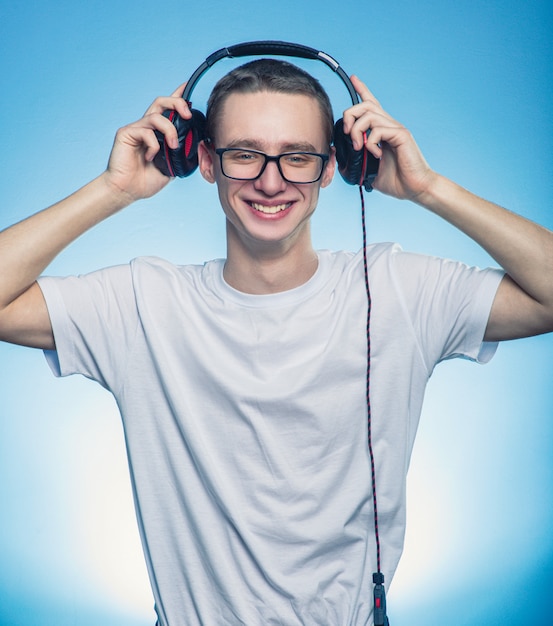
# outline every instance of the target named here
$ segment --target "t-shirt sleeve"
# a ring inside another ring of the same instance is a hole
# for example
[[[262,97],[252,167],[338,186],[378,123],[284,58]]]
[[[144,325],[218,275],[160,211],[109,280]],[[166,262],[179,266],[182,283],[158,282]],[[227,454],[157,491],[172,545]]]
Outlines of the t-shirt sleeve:
[[[504,275],[502,270],[492,268],[482,269],[449,260],[401,252],[394,257],[394,278],[412,324],[416,339],[420,343],[421,351],[430,372],[439,361],[458,357],[465,358],[481,363],[487,363],[497,350],[497,343],[485,342],[483,340],[491,309],[498,287]]]
[[[138,319],[130,266],[116,266],[81,276],[72,276],[63,278],[41,277],[38,282],[45,298],[52,326],[56,347],[55,351],[46,351],[45,356],[54,374],[58,376],[81,374],[112,390],[119,386],[124,375],[138,324]]]

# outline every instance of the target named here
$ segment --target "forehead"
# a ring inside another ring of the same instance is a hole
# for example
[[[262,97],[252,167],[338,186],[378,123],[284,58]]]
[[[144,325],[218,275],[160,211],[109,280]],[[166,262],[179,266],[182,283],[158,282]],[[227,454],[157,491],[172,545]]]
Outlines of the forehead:
[[[232,93],[226,99],[223,105],[217,127],[217,143],[221,146],[237,145],[241,142],[255,143],[261,148],[271,152],[284,145],[311,145],[317,151],[325,150],[325,126],[319,104],[315,98],[302,94],[296,94],[262,91],[253,93]]]

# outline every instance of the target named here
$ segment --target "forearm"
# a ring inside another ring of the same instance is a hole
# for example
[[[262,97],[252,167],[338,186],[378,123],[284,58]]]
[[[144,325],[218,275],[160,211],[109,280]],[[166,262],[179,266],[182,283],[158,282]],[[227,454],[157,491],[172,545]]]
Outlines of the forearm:
[[[482,246],[520,287],[534,300],[544,306],[553,307],[553,232],[503,208],[479,197],[440,175],[435,175],[427,190],[416,198],[417,203],[438,215],[458,228]]]
[[[103,174],[62,201],[14,225],[0,233],[0,266],[2,274],[0,282],[0,309],[5,308],[34,283],[50,262],[68,245],[89,229],[130,203],[131,198],[109,186]]]

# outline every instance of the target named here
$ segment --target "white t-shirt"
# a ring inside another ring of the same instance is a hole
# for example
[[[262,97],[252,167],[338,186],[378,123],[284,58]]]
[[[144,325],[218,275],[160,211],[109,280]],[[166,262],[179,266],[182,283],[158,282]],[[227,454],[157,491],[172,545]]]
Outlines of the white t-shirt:
[[[305,284],[289,291],[267,295],[249,295],[234,290],[222,279],[223,260],[214,260],[202,266],[176,266],[156,258],[138,258],[129,265],[109,268],[83,277],[41,278],[58,350],[47,355],[57,375],[81,373],[112,391],[122,414],[139,527],[161,626],[365,626],[372,623],[372,573],[376,571],[371,478],[367,444],[366,373],[366,302],[362,254],[321,251],[317,273]],[[491,358],[496,346],[481,342],[501,273],[405,252],[393,244],[377,244],[368,249],[372,306],[371,329],[371,406],[383,572],[389,585],[401,554],[404,539],[406,475],[427,381],[438,361],[459,356],[483,362]]]

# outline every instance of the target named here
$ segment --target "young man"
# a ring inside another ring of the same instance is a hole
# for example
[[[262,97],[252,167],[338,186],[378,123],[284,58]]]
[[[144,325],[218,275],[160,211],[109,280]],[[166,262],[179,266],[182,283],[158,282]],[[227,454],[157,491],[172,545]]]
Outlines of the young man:
[[[227,260],[180,268],[160,259],[145,258],[79,278],[38,278],[48,264],[66,246],[91,227],[136,200],[156,193],[169,182],[152,163],[159,148],[156,130],[175,148],[176,130],[162,113],[169,108],[190,117],[181,89],[154,102],[142,119],[118,131],[106,171],[72,196],[1,233],[0,260],[5,278],[0,286],[0,339],[44,349],[56,374],[82,373],[112,391],[122,413],[139,526],[161,626],[263,625],[358,626],[372,624],[372,573],[376,570],[373,502],[367,439],[365,292],[362,254],[315,252],[310,241],[310,221],[321,189],[330,183],[336,166],[331,140],[332,115],[327,97],[314,79],[288,63],[260,60],[233,71],[215,87],[208,108],[208,140],[200,145],[199,168],[206,181],[216,183],[227,226]],[[494,342],[553,330],[553,233],[467,192],[429,168],[408,131],[389,116],[359,79],[351,78],[363,101],[344,112],[344,127],[358,149],[363,146],[381,160],[375,189],[419,204],[446,219],[482,245],[506,271],[484,270],[404,252],[396,246],[374,245],[368,248],[368,271],[372,295],[370,386],[382,567],[389,583],[401,554],[405,520],[405,478],[427,380],[437,362],[458,355],[484,362],[493,356]]]

